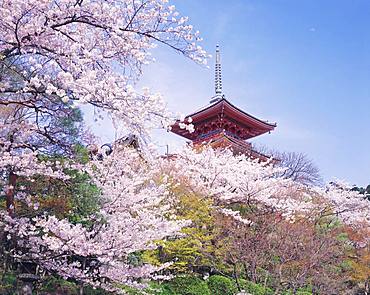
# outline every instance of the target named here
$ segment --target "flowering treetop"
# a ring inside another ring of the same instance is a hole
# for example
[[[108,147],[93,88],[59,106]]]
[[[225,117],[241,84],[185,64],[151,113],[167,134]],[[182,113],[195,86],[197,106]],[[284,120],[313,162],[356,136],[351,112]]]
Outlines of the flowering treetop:
[[[7,69],[10,74],[1,80],[0,89],[2,96],[0,103],[4,105],[15,104],[30,108],[35,112],[44,114],[55,109],[55,100],[49,96],[56,96],[59,101],[75,105],[87,103],[110,112],[126,128],[137,133],[146,133],[148,127],[168,122],[168,113],[160,96],[147,93],[137,94],[132,85],[140,74],[143,65],[151,61],[149,50],[159,43],[164,44],[200,63],[204,63],[207,55],[197,43],[201,40],[191,25],[187,24],[187,17],[180,17],[173,5],[168,5],[166,0],[134,0],[109,1],[95,0],[41,1],[5,0],[0,7],[0,56],[2,67]]]
[[[215,199],[218,204],[229,205],[235,203],[251,205],[263,205],[282,214],[286,218],[293,221],[301,216],[312,218],[327,216],[336,216],[344,222],[354,226],[362,224],[370,226],[370,203],[359,194],[344,186],[330,185],[324,188],[307,186],[281,176],[282,168],[275,166],[271,163],[254,160],[243,154],[235,155],[229,150],[215,150],[211,148],[206,148],[199,152],[195,152],[190,148],[186,148],[172,161],[163,162],[165,172],[174,179],[186,179],[187,183],[196,191]],[[227,209],[226,213],[240,217]]]

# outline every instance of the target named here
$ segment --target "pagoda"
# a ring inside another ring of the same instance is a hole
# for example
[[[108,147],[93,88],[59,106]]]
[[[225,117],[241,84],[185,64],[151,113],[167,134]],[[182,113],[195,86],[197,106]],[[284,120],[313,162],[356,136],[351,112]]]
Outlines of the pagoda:
[[[215,78],[215,95],[208,105],[193,113],[185,117],[184,123],[192,123],[194,126],[194,131],[192,132],[184,128],[180,121],[171,126],[171,131],[191,141],[194,147],[201,145],[209,145],[215,148],[230,148],[236,154],[246,154],[253,158],[256,158],[267,161],[268,157],[252,149],[252,145],[247,140],[266,133],[270,133],[276,127],[276,123],[270,123],[257,118],[240,109],[227,100],[222,92],[221,63],[219,46],[217,44],[216,49]]]

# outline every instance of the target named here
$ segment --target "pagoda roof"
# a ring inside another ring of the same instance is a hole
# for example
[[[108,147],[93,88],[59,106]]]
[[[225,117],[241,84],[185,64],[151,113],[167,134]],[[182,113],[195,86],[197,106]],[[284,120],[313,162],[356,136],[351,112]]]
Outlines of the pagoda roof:
[[[197,111],[185,117],[185,122],[188,122],[190,117],[192,120],[192,122],[196,129],[198,124],[205,121],[211,120],[216,117],[222,118],[227,117],[232,119],[245,128],[252,129],[254,136],[256,136],[272,131],[276,127],[276,123],[270,123],[266,121],[261,120],[251,115],[240,109],[231,103],[224,97],[217,98],[211,102],[211,103]],[[188,130],[182,129],[179,126],[180,121],[177,121],[172,127],[171,131],[179,135],[189,139],[194,139],[194,137]]]

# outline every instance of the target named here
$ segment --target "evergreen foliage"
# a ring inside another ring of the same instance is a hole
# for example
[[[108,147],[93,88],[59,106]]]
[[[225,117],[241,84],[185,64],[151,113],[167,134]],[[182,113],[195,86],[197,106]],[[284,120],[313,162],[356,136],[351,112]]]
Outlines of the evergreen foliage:
[[[2,275],[0,285],[0,294],[8,295],[13,294],[14,294],[16,286],[16,276],[12,273],[7,272],[3,272]]]
[[[237,291],[234,281],[229,278],[223,276],[217,275],[212,275],[211,277],[210,275],[208,282],[208,286],[210,290],[212,295],[234,295]]]
[[[255,295],[273,295],[274,293],[275,292],[271,289],[260,284],[259,284],[249,281],[241,279],[240,282],[241,288],[247,292],[248,293]]]
[[[364,195],[364,198],[370,201],[370,185],[367,185],[366,188],[362,187],[358,187],[356,186],[351,190],[359,192],[360,194]]]
[[[199,278],[195,276],[181,276],[177,277],[169,282],[164,284],[164,291],[165,291],[163,295],[212,295],[208,287],[206,282]]]
[[[156,251],[146,251],[143,255],[143,260],[152,264],[158,264],[170,261],[174,263],[168,268],[177,273],[189,273],[194,272],[205,273],[209,272],[211,266],[216,265],[219,270],[224,269],[224,263],[222,262],[220,254],[227,249],[218,246],[223,243],[216,243],[217,232],[211,200],[187,191],[185,187],[175,187],[172,191],[177,201],[175,205],[177,218],[181,220],[188,220],[192,223],[181,230],[183,236],[175,239],[159,242],[160,246]]]

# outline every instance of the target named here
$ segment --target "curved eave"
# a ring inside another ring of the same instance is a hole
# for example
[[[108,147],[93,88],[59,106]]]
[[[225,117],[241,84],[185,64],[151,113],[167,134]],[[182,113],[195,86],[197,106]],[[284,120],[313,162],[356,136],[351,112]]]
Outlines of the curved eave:
[[[256,159],[256,158],[260,160],[265,162],[270,160],[272,158],[271,157],[261,153],[254,150],[253,149],[251,144],[245,141],[241,140],[231,137],[224,133],[220,133],[209,140],[209,145],[215,148],[221,147],[230,148],[234,151],[233,152],[237,154],[240,153],[246,154],[250,156],[251,158]],[[274,163],[275,161],[276,163],[276,159],[272,159]],[[195,143],[198,144],[198,145],[203,143]]]
[[[198,111],[187,116],[186,118],[191,117],[194,123],[205,120],[210,117],[216,113],[223,113],[232,115],[237,118],[238,118],[240,122],[249,125],[253,125],[257,128],[261,129],[265,129],[269,131],[273,130],[276,126],[276,123],[270,123],[259,119],[243,111],[232,104],[224,98],[222,98],[214,103],[209,105],[202,109]]]
[[[211,139],[210,141],[211,143],[209,144],[217,146],[217,144],[224,145],[231,147],[237,147],[239,151],[244,151],[242,152],[250,151],[251,149],[251,144],[242,140],[239,140],[235,138],[231,137],[224,133],[222,133],[217,136]]]
[[[216,115],[221,115],[229,117],[254,130],[254,135],[249,137],[250,138],[261,135],[265,133],[269,132],[275,129],[277,123],[272,123],[266,122],[255,117],[241,110],[232,104],[224,98],[223,98],[215,102],[196,112],[189,115],[185,118],[185,122],[190,116],[192,119],[192,121],[196,128],[197,123],[207,120]],[[180,121],[177,121],[172,127],[171,131],[190,140],[194,140],[194,135],[188,131],[184,129],[180,129],[179,125]]]
[[[225,103],[224,110],[225,114],[235,119],[237,119],[242,123],[246,124],[247,125],[252,125],[257,128],[262,130],[271,131],[276,127],[276,123],[270,123],[259,119],[241,110],[226,100],[225,101],[224,105]]]

